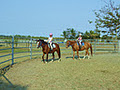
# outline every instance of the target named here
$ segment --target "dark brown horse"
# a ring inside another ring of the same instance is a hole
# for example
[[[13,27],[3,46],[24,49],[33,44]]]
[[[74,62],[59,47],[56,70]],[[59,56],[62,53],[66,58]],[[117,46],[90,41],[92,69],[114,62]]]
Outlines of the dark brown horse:
[[[43,40],[39,39],[40,40],[36,40],[38,44],[37,47],[38,49],[41,45],[43,54],[42,58],[44,63],[45,62],[44,57],[45,53],[46,55],[46,64],[48,61],[48,54],[51,53],[52,53],[53,57],[53,58],[52,62],[54,59],[54,52],[56,51],[59,57],[59,61],[61,61],[61,57],[60,48],[58,44],[56,43],[52,43],[55,45],[55,49],[54,47],[51,51],[48,45],[48,43]]]
[[[66,43],[66,47],[67,49],[70,45],[72,47],[73,53],[73,60],[75,56],[75,51],[77,51],[77,55],[79,59],[79,51],[87,50],[86,51],[86,53],[83,59],[84,59],[87,54],[88,56],[88,60],[89,58],[89,54],[88,50],[90,47],[91,55],[92,57],[92,45],[88,42],[84,42],[84,46],[81,46],[81,48],[77,45],[77,41],[72,41],[68,40]]]

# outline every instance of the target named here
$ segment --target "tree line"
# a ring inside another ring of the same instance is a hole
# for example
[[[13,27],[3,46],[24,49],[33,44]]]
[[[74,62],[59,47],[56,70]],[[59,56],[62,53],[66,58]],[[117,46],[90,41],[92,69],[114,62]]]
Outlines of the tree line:
[[[80,33],[81,33],[83,38],[86,39],[93,39],[100,38],[100,34],[94,31],[90,30],[91,31],[86,31],[85,33],[78,31],[73,28],[67,28],[67,30],[63,31],[64,32],[60,35],[62,36],[66,39],[74,39],[78,38]]]

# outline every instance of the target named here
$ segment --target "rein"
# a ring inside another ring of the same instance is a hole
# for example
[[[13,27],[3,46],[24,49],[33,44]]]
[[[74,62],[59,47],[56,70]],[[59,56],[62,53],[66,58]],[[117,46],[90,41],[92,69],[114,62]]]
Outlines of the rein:
[[[41,45],[43,48],[46,44],[44,43],[41,41],[39,41],[40,45],[37,47],[40,47]],[[42,46],[42,43],[43,43],[43,45],[44,46]]]

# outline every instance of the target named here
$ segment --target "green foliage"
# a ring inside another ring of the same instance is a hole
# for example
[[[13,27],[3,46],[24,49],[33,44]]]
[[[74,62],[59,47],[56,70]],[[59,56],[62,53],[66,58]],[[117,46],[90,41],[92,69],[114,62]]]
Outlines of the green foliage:
[[[79,35],[79,33],[83,33],[75,30],[76,29],[71,28],[67,28],[67,30],[62,32],[64,33],[60,36],[62,36],[67,39],[76,39]]]
[[[96,29],[99,29],[97,28],[102,29],[100,31],[106,35],[108,36],[109,35],[111,37],[116,36],[116,40],[118,35],[119,35],[120,27],[120,3],[119,5],[115,5],[113,1],[112,3],[112,0],[110,0],[108,4],[107,2],[106,5],[104,7],[97,11],[94,11],[96,17],[95,24]]]
[[[87,31],[81,36],[85,39],[91,39],[100,38],[100,34],[98,33],[96,32],[98,31],[94,31],[90,30],[91,31]]]
[[[64,33],[60,36],[62,36],[67,39],[74,39],[78,38],[80,33],[82,33],[83,40],[84,39],[91,39],[100,38],[100,31],[96,29],[95,31],[89,30],[91,31],[85,31],[87,32],[83,33],[79,31],[77,31],[72,28],[67,28],[67,30],[62,32]]]

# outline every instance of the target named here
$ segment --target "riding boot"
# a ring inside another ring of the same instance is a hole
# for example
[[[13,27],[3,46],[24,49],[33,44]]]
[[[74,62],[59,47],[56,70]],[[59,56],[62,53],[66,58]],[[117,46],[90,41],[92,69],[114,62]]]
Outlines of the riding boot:
[[[48,46],[49,44],[50,52],[51,50],[51,46],[49,42]]]
[[[79,50],[81,50],[81,45],[79,43]]]
[[[53,48],[53,46],[51,42],[50,44],[50,50],[54,49]]]
[[[51,48],[50,46],[51,50],[53,49],[52,45]]]
[[[81,50],[81,43],[79,43],[79,50]]]

